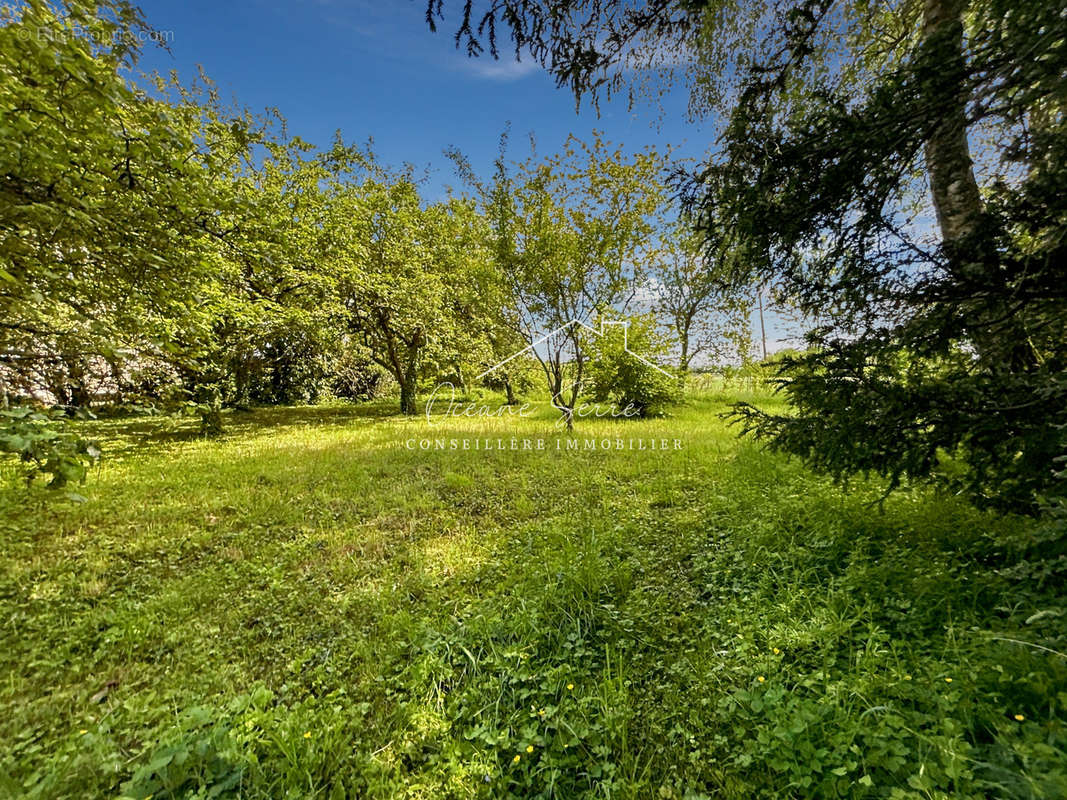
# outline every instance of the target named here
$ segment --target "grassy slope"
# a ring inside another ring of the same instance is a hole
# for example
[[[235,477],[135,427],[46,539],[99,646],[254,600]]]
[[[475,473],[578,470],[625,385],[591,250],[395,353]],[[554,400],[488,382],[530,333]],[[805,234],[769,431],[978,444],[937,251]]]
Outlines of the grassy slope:
[[[251,796],[519,797],[1067,796],[1063,762],[1067,659],[993,635],[1063,649],[1062,590],[1020,568],[1033,528],[919,493],[898,494],[876,510],[877,486],[860,485],[847,495],[798,465],[738,443],[719,418],[724,402],[705,398],[661,422],[583,421],[577,435],[684,438],[683,450],[634,452],[410,451],[402,443],[412,436],[561,436],[548,419],[426,422],[384,416],[380,407],[264,410],[238,418],[223,441],[203,442],[154,421],[94,424],[113,452],[89,482],[87,504],[40,506],[38,500],[2,494],[0,596],[4,625],[0,664],[0,796],[68,797],[169,795],[213,784]]]

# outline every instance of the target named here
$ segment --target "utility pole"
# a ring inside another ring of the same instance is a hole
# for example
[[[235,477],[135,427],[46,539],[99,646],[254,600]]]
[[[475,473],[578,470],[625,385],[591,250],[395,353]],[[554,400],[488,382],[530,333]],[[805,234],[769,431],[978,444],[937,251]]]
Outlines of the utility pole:
[[[764,318],[763,297],[763,286],[757,287],[757,295],[762,349],[762,360],[766,361],[767,357],[767,345]]]

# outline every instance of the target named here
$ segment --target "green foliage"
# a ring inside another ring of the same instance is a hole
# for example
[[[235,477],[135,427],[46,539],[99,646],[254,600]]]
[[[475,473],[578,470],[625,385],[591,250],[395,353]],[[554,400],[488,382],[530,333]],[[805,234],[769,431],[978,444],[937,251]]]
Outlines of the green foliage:
[[[162,81],[146,79],[152,93],[131,81],[140,42],[152,39],[137,9],[123,1],[47,3],[35,0],[4,7],[0,38],[0,116],[3,120],[0,172],[6,176],[0,190],[0,315],[5,321],[0,334],[6,369],[15,371],[17,385],[28,382],[52,391],[57,401],[86,405],[91,399],[91,374],[103,372],[120,381],[126,365],[143,357],[173,355],[179,338],[196,339],[205,321],[198,291],[209,272],[212,244],[222,233],[214,224],[229,214],[236,200],[225,178],[248,148],[247,119],[220,120],[215,110],[199,106],[192,95]],[[212,149],[221,128],[237,147]]]
[[[535,391],[544,381],[544,373],[536,358],[528,354],[524,354],[495,369],[483,378],[483,384],[489,388],[504,392],[509,402],[513,402],[517,396]],[[505,359],[510,358],[527,346],[525,340],[518,336],[504,337],[510,345],[494,342],[493,354],[498,360],[490,364],[484,364],[485,369],[491,367]]]
[[[243,777],[245,756],[237,742],[231,743],[228,736],[231,728],[225,721],[216,719],[210,708],[192,708],[184,713],[174,726],[165,731],[162,740],[122,787],[122,797],[140,800],[161,794],[172,797],[216,797],[239,788]],[[242,698],[238,698],[230,705],[240,707]]]
[[[666,201],[664,155],[651,150],[628,155],[595,132],[588,143],[570,135],[561,152],[542,159],[534,154],[513,167],[505,161],[506,133],[491,181],[480,183],[461,154],[452,154],[464,177],[476,186],[491,233],[492,250],[503,283],[503,326],[510,334],[504,341],[518,336],[540,362],[553,403],[571,426],[585,366],[583,325],[606,309],[622,307],[633,287],[642,277],[641,269],[657,219]]]
[[[100,457],[100,449],[95,443],[84,439],[68,428],[63,411],[40,411],[27,407],[0,408],[0,453],[13,454],[24,467],[23,474],[28,483],[41,474],[50,475],[49,488],[61,488],[71,483],[84,483],[89,467]]]
[[[667,340],[657,332],[655,316],[648,314],[641,316],[631,316],[622,321],[626,324],[601,324],[602,336],[592,338],[588,345],[590,360],[588,371],[589,389],[594,399],[600,402],[611,400],[621,414],[628,416],[647,417],[663,414],[668,406],[680,401],[681,393],[677,379],[664,373],[653,365],[664,362],[668,348]]]
[[[205,385],[197,388],[194,399],[187,401],[185,407],[187,412],[199,418],[201,435],[211,437],[218,436],[223,433],[222,411],[222,394],[217,386]]]
[[[703,174],[701,217],[718,269],[777,282],[803,309],[830,319],[810,350],[779,359],[790,406],[764,394],[742,412],[759,433],[839,477],[873,471],[847,494],[796,464],[736,442],[720,423],[724,404],[697,398],[672,419],[632,422],[625,435],[685,446],[651,451],[423,451],[398,444],[423,437],[536,438],[553,429],[553,417],[384,421],[388,406],[263,410],[218,441],[224,403],[313,401],[330,383],[362,398],[378,388],[364,352],[398,381],[403,412],[414,412],[418,385],[494,363],[534,330],[588,319],[622,305],[644,262],[663,195],[661,158],[570,140],[561,154],[499,170],[479,199],[427,203],[411,171],[393,172],[340,141],[323,153],[166,81],[144,92],[129,77],[144,22],[125,2],[26,2],[4,10],[0,38],[0,302],[4,379],[86,406],[100,384],[137,399],[177,396],[190,419],[68,421],[26,408],[0,411],[0,447],[30,475],[49,473],[53,487],[81,479],[99,451],[81,437],[100,433],[123,455],[102,472],[95,503],[60,508],[0,486],[0,615],[11,623],[0,651],[0,794],[15,797],[289,797],[1040,798],[1067,796],[1067,615],[1064,602],[1062,213],[1064,48],[1058,9],[991,2],[968,9],[966,53],[955,22],[928,37],[906,5],[897,14],[848,3],[846,44],[864,43],[859,60],[818,60],[836,36],[823,2],[793,2],[763,68],[750,73],[717,164]],[[937,164],[947,107],[968,110],[959,86],[989,99],[967,112],[1000,127],[1012,173],[987,188],[980,224],[932,254],[900,239],[898,214],[920,155]],[[688,35],[705,5],[651,2],[603,20],[608,4],[517,2],[493,5],[535,55],[580,89],[644,29]],[[588,365],[597,396],[656,413],[676,387],[620,348],[620,331],[591,339],[575,324],[544,364],[556,405],[566,378],[578,386]],[[932,479],[990,505],[1048,510],[1044,524],[990,514],[917,488],[885,498],[905,478]],[[643,356],[663,351],[651,318],[636,319],[624,343]],[[592,418],[587,436],[623,442],[618,423]],[[679,273],[684,287],[721,288],[691,267]],[[757,396],[768,364],[743,372]]]
[[[747,361],[752,340],[750,317],[752,304],[747,287],[732,285],[729,279],[730,261],[724,257],[709,263],[702,252],[703,244],[700,237],[692,231],[692,221],[685,220],[665,227],[662,243],[655,255],[650,288],[654,296],[653,309],[674,336],[678,353],[678,366],[683,374],[700,361],[721,364]]]
[[[122,784],[121,799],[140,800],[153,796],[184,797],[274,797],[298,791],[309,796],[350,797],[366,788],[365,777],[351,767],[367,760],[365,756],[353,759],[362,744],[357,720],[343,718],[336,705],[307,701],[286,706],[267,688],[260,686],[237,696],[223,707],[196,706],[183,710],[176,722],[161,726],[158,740],[139,760],[131,777]]]
[[[1061,535],[1032,521],[994,515],[920,490],[894,494],[873,510],[885,484],[857,479],[848,494],[796,463],[738,441],[719,416],[735,398],[693,398],[667,419],[583,422],[581,436],[683,439],[685,449],[607,453],[412,451],[396,444],[413,437],[559,436],[551,409],[534,418],[452,420],[433,425],[389,415],[393,404],[264,410],[232,420],[228,437],[210,442],[182,435],[168,417],[73,422],[123,454],[100,473],[91,503],[27,508],[24,494],[0,493],[5,559],[0,576],[0,612],[20,626],[0,650],[0,670],[19,677],[0,687],[0,795],[16,797],[174,796],[436,797],[813,798],[1047,798],[1065,795],[1067,739],[1067,627]]]
[[[465,355],[477,339],[479,305],[472,293],[479,283],[471,280],[490,259],[484,238],[479,231],[480,222],[467,203],[456,200],[424,207],[410,176],[383,176],[382,180],[366,182],[346,199],[361,222],[359,244],[369,255],[345,288],[351,328],[360,334],[376,361],[389,371],[400,387],[401,411],[413,415],[420,370],[451,364]]]
[[[743,286],[768,286],[815,324],[808,354],[788,363],[781,386],[796,411],[785,415],[738,409],[747,429],[842,480],[861,472],[940,483],[944,452],[964,468],[952,485],[979,505],[1035,513],[1064,490],[1055,467],[1067,447],[1067,307],[1062,290],[1066,253],[1064,184],[1067,177],[1067,107],[1063,91],[1067,52],[1060,5],[1044,1],[1019,6],[1009,0],[934,0],[883,4],[798,0],[780,3],[654,2],[621,9],[614,4],[516,0],[478,12],[466,5],[456,35],[472,55],[497,51],[497,25],[579,97],[625,89],[634,97],[633,72],[645,68],[654,91],[662,89],[662,53],[685,51],[694,117],[721,110],[715,157],[696,172],[687,193],[708,253]],[[444,1],[430,0],[426,14],[431,26],[444,15]],[[923,220],[937,220],[934,237]]]
[[[794,403],[795,414],[767,416],[747,404],[738,408],[747,430],[772,440],[776,448],[802,455],[807,463],[843,478],[856,473],[874,472],[888,478],[891,489],[908,479],[922,479],[985,505],[1033,510],[1037,498],[1063,490],[1047,471],[1067,446],[1067,435],[1054,424],[1054,416],[1016,425],[1013,437],[1002,436],[1006,417],[1013,418],[1021,411],[1005,407],[997,417],[973,413],[987,401],[993,376],[973,373],[973,354],[961,351],[937,360],[903,356],[894,346],[876,356],[847,345],[829,352],[816,351],[784,357],[778,364],[776,381]],[[1021,377],[1013,384],[1020,398],[1024,381]],[[917,428],[914,419],[931,420],[929,425]],[[1024,404],[1027,408],[1042,402],[1033,398]],[[946,417],[946,408],[954,409],[952,417]]]
[[[815,70],[833,28],[822,2],[802,2],[777,32],[784,48],[762,66],[781,80],[749,79],[726,134],[724,157],[706,171],[699,197],[709,238],[732,242],[750,255],[738,272],[774,282],[808,314],[820,320],[806,355],[784,361],[781,386],[796,412],[784,415],[740,409],[746,428],[839,478],[870,471],[890,478],[945,482],[945,455],[962,467],[948,484],[980,505],[1032,512],[1063,489],[1053,467],[1067,449],[1066,308],[1061,290],[1064,258],[1064,200],[1048,188],[1067,177],[1062,88],[1067,46],[1055,30],[1060,11],[1045,3],[1017,11],[999,3],[933,3],[902,25],[908,31],[878,71],[855,65],[864,82],[822,79]],[[941,245],[931,249],[909,220],[920,209],[932,205],[940,228]],[[967,131],[980,137],[989,176],[982,187],[974,180]],[[915,171],[926,171],[930,201],[915,191]],[[978,114],[965,112],[981,96]]]
[[[513,186],[504,179],[482,194],[482,209],[460,196],[428,204],[412,169],[394,170],[378,163],[371,151],[336,140],[322,151],[287,133],[283,120],[223,108],[211,83],[198,87],[137,73],[138,42],[152,40],[141,14],[121,0],[98,4],[74,0],[60,4],[29,2],[7,10],[0,34],[0,101],[13,121],[0,154],[0,170],[9,177],[0,191],[0,254],[4,267],[1,379],[19,393],[84,407],[117,402],[166,405],[170,397],[181,394],[203,418],[205,433],[217,433],[221,405],[314,403],[331,391],[366,397],[371,387],[351,386],[350,347],[358,344],[399,386],[401,411],[412,415],[420,381],[449,379],[461,385],[513,351],[534,325],[555,326],[619,302],[638,275],[633,271],[663,200],[663,161],[652,152],[629,157],[597,136],[589,145],[571,138],[561,154],[525,161]],[[510,400],[526,375],[497,375]],[[561,358],[556,358],[556,383],[563,381]]]
[[[381,366],[375,363],[368,351],[350,345],[342,353],[332,368],[331,387],[332,393],[337,397],[355,401],[368,401],[380,398],[395,388],[395,382],[391,383],[390,376]]]

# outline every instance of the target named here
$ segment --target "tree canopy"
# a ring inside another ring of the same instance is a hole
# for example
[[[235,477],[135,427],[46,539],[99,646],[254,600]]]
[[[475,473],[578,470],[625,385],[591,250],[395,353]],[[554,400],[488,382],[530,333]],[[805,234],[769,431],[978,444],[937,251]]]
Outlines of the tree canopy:
[[[476,375],[503,389],[512,404],[518,387],[530,389],[530,358],[491,376],[487,370],[547,330],[607,313],[623,313],[646,269],[665,209],[666,153],[627,154],[597,136],[586,142],[571,137],[562,150],[510,162],[502,152],[495,175],[469,197],[456,192],[430,201],[415,168],[394,169],[380,162],[370,146],[354,146],[339,134],[327,148],[316,147],[291,134],[278,111],[258,116],[224,104],[205,75],[193,85],[137,71],[141,48],[155,37],[138,10],[124,0],[46,2],[35,0],[5,10],[0,33],[0,90],[5,138],[0,153],[0,374],[6,401],[53,404],[70,412],[106,403],[199,412],[205,432],[219,433],[222,407],[315,402],[333,392],[362,399],[396,386],[402,412],[413,415],[420,390],[445,380],[468,392]],[[542,364],[553,400],[562,410],[573,409],[581,392],[585,354],[576,329],[570,329]]]
[[[733,283],[772,283],[792,304],[823,321],[809,335],[810,351],[782,362],[781,385],[796,413],[771,416],[749,406],[738,409],[745,429],[839,477],[873,470],[897,485],[904,477],[938,482],[982,504],[1030,511],[1065,492],[1060,473],[1067,443],[1065,248],[1064,158],[1067,57],[1061,9],[1054,3],[1015,4],[997,0],[903,0],[881,4],[794,0],[775,4],[715,2],[647,4],[638,8],[622,2],[509,2],[493,4],[475,26],[467,4],[456,37],[475,55],[484,43],[496,55],[497,25],[506,25],[518,52],[529,53],[578,94],[592,96],[624,79],[619,71],[636,60],[651,67],[668,47],[684,48],[690,59],[683,67],[699,112],[711,101],[726,103],[714,156],[688,182],[688,198],[709,252],[731,261]],[[431,2],[431,17],[444,18],[444,4]]]

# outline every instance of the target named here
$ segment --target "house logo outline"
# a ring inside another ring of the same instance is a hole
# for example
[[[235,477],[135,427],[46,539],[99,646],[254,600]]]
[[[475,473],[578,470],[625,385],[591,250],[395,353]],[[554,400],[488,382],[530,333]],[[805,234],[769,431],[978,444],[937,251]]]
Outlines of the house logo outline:
[[[624,352],[636,359],[645,365],[654,369],[671,379],[676,378],[670,372],[648,359],[629,349],[628,344],[628,335],[629,321],[623,320],[601,320],[600,331],[576,318],[574,318],[530,343],[530,344],[490,367],[475,377],[475,380],[480,380],[516,358],[527,352],[531,352],[540,344],[561,332],[575,325],[579,326],[599,337],[605,336],[604,326],[623,326],[623,338]]]

